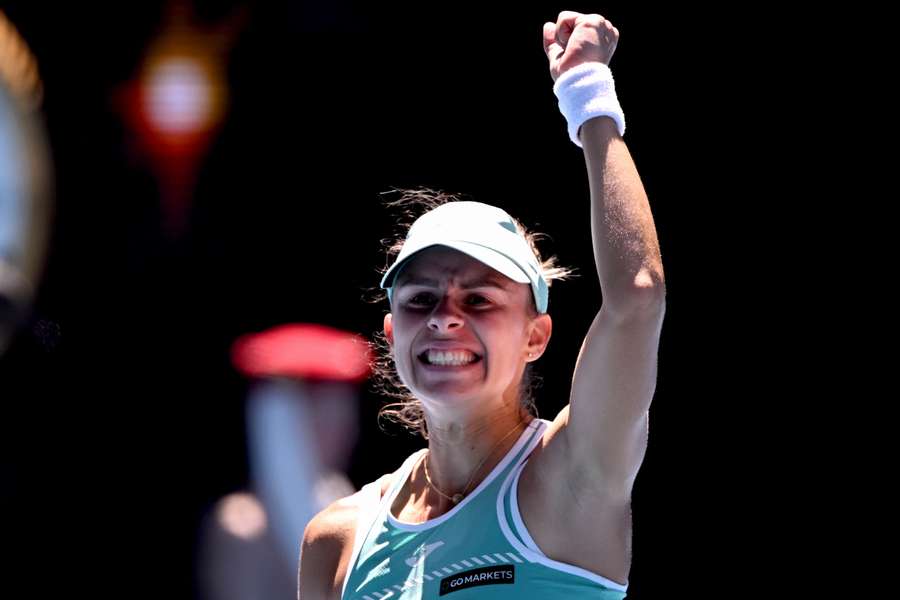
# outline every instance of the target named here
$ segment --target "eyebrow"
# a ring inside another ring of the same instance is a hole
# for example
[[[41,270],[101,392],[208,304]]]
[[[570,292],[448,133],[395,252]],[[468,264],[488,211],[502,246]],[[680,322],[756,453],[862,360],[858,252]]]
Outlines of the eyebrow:
[[[461,285],[462,289],[471,289],[485,287],[493,287],[507,292],[507,286],[500,280],[494,276],[488,276],[466,282]],[[438,287],[439,283],[437,280],[423,277],[417,277],[402,278],[398,283],[398,287],[405,285],[416,285],[428,287]]]

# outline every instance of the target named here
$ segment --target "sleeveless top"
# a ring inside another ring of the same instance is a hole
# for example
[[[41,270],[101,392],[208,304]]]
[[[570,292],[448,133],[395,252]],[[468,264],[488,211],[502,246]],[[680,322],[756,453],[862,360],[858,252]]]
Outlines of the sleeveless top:
[[[548,558],[536,545],[524,524],[518,509],[517,490],[519,475],[550,422],[535,417],[504,457],[474,491],[448,512],[426,522],[413,524],[400,521],[391,514],[390,507],[426,448],[413,453],[404,462],[382,499],[377,481],[367,484],[360,492],[362,500],[353,550],[342,590],[342,600],[421,600],[453,595],[447,600],[570,599],[620,600],[626,596],[627,583],[620,584],[585,569]]]

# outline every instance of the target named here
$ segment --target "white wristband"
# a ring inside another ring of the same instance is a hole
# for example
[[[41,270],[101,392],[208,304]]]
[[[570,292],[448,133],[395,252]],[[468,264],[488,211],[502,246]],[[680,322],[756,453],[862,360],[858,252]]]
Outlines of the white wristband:
[[[616,96],[614,82],[611,71],[607,65],[601,62],[588,62],[569,69],[559,76],[552,89],[559,100],[559,107],[568,124],[568,131],[570,138],[577,146],[582,147],[578,137],[579,128],[588,119],[599,116],[609,116],[615,120],[620,136],[624,135],[625,127],[624,115]]]

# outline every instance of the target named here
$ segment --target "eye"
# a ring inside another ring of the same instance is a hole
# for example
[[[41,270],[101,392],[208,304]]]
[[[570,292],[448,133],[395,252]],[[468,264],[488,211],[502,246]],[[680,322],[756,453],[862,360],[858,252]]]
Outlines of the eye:
[[[413,295],[407,300],[407,304],[415,307],[422,306],[429,306],[434,302],[434,297],[432,294],[425,292],[421,292]]]
[[[484,305],[489,304],[489,300],[483,296],[476,294],[471,294],[467,299],[468,304],[480,305]]]

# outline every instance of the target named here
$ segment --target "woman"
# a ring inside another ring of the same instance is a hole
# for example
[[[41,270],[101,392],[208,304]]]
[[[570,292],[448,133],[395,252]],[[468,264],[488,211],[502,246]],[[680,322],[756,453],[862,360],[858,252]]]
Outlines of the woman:
[[[603,303],[588,332],[574,371],[570,402],[552,422],[532,417],[526,409],[527,365],[541,357],[551,337],[552,321],[547,311],[549,274],[521,227],[502,209],[475,202],[449,202],[427,212],[411,226],[400,253],[381,281],[392,306],[384,321],[384,333],[401,382],[417,399],[406,415],[421,411],[428,446],[410,456],[401,467],[315,516],[304,533],[298,584],[301,600],[337,599],[434,598],[455,593],[453,600],[472,598],[624,598],[630,565],[630,492],[645,451],[649,408],[656,381],[656,357],[665,307],[664,277],[653,220],[639,177],[623,140],[624,122],[607,66],[618,42],[618,30],[601,16],[562,12],[556,23],[544,24],[544,47],[572,141],[584,149],[591,187],[592,234]]]

